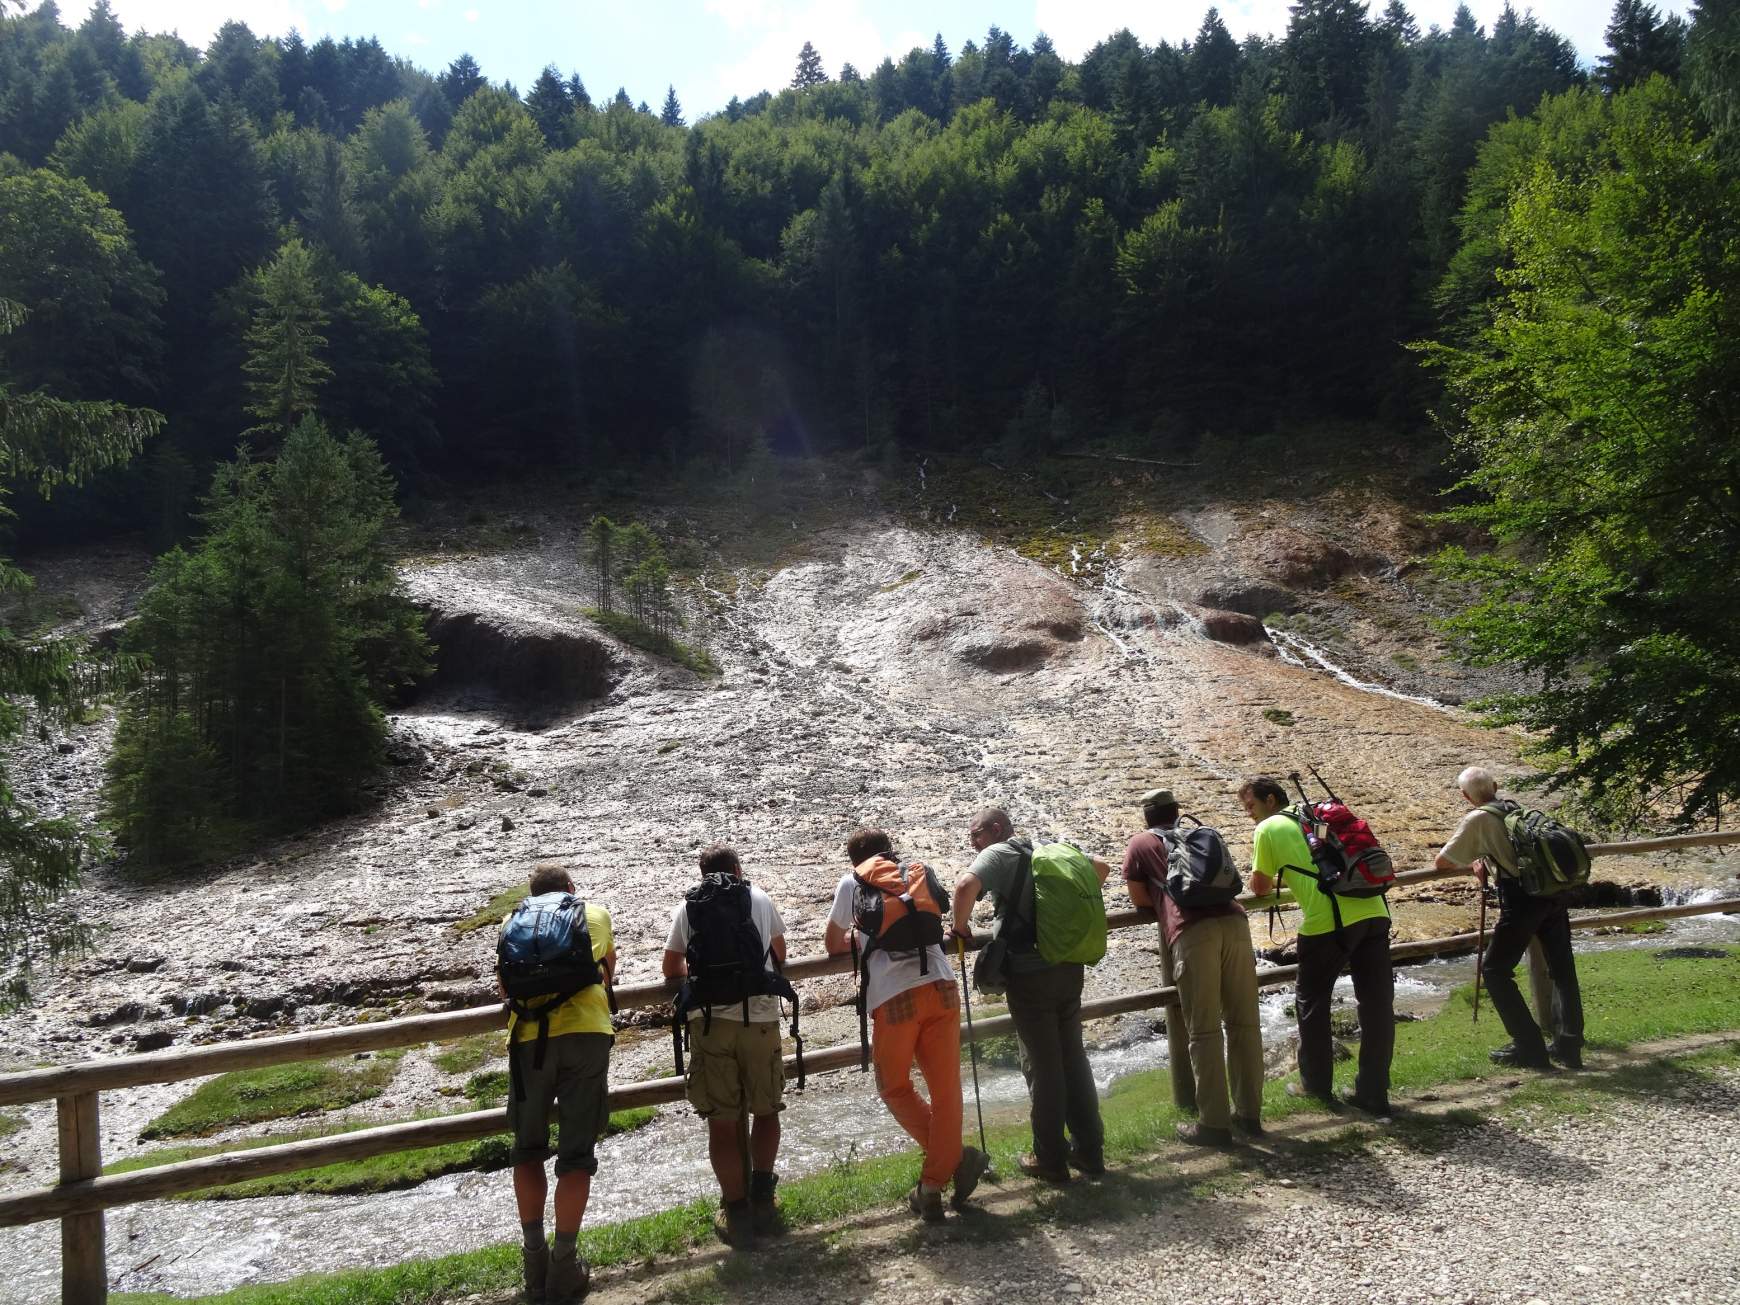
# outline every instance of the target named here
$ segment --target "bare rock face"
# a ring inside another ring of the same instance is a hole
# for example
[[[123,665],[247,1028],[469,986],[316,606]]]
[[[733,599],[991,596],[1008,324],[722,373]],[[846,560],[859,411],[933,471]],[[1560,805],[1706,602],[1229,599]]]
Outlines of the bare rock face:
[[[1221,642],[1238,645],[1268,643],[1268,635],[1261,621],[1244,613],[1221,610],[1210,610],[1203,614],[1203,628],[1208,637]]]
[[[1288,590],[1269,583],[1227,579],[1208,585],[1196,595],[1195,602],[1206,608],[1222,611],[1239,613],[1259,619],[1273,612],[1288,613],[1299,608],[1299,597]]]
[[[1047,662],[1084,638],[1087,623],[1079,599],[1070,587],[1050,577],[1022,575],[1017,583],[963,597],[951,606],[920,619],[911,629],[911,638],[918,643],[937,642],[951,658],[976,669],[1004,675],[1029,670]]]
[[[509,702],[549,708],[568,706],[608,695],[615,681],[615,661],[610,644],[587,626],[563,624],[538,614],[429,609],[429,630],[437,649],[437,668],[431,687],[481,689]]]
[[[1265,533],[1257,543],[1254,552],[1254,568],[1288,588],[1316,589],[1324,587],[1361,568],[1359,561],[1343,547],[1323,537],[1293,528],[1282,528]]]

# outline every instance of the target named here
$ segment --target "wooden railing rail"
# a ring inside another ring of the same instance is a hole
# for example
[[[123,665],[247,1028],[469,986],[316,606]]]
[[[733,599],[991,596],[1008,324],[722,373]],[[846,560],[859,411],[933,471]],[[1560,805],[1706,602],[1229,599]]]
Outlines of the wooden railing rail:
[[[62,1301],[73,1305],[107,1301],[104,1209],[345,1161],[496,1135],[504,1131],[502,1110],[478,1111],[239,1151],[107,1177],[101,1176],[98,1095],[102,1090],[178,1081],[222,1072],[449,1040],[500,1029],[506,1020],[502,1007],[493,1006],[184,1049],[0,1075],[0,1106],[54,1098],[58,1101],[60,1181],[55,1187],[0,1196],[0,1228],[57,1218],[62,1220]],[[1740,914],[1740,897],[1574,917],[1571,927],[1581,929],[1710,914]],[[1177,988],[1164,986],[1082,1003],[1085,1021],[1177,1004]],[[1591,846],[1591,854],[1603,856],[1740,843],[1740,833],[1712,833]],[[608,1097],[612,1110],[681,1100],[684,1081],[672,1076],[616,1089]],[[1390,951],[1396,962],[1474,951],[1477,935],[1465,933],[1396,945]],[[617,989],[619,1009],[647,1008],[668,1002],[675,984],[661,980]],[[848,956],[813,956],[790,962],[785,974],[795,981],[851,971]],[[815,1051],[804,1057],[807,1072],[839,1069],[859,1062],[860,1048],[854,1043]],[[970,1037],[984,1040],[1014,1031],[1007,1015],[976,1021]],[[1111,912],[1107,924],[1115,930],[1155,923],[1151,910]],[[1466,872],[1425,869],[1397,875],[1398,885],[1462,877]],[[1296,966],[1259,969],[1259,986],[1270,987],[1293,980]],[[1289,893],[1263,898],[1245,894],[1249,907],[1292,906]],[[979,934],[970,945],[980,947],[988,936]]]

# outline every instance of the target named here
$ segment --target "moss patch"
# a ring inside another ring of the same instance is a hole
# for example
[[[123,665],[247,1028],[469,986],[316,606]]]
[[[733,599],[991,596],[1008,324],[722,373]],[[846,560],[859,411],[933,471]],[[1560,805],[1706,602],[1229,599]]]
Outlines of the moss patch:
[[[528,890],[526,883],[522,882],[500,891],[475,913],[455,922],[452,927],[455,933],[464,935],[486,928],[498,927],[505,917],[526,897]]]
[[[277,1066],[220,1075],[150,1122],[140,1133],[142,1139],[204,1135],[229,1127],[343,1108],[379,1096],[396,1072],[403,1050],[377,1053],[367,1060],[347,1060]]]

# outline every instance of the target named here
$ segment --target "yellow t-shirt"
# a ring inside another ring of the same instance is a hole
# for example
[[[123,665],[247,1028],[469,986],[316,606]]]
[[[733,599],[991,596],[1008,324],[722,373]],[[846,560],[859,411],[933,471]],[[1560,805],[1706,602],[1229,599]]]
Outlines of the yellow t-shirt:
[[[600,984],[585,989],[559,1006],[550,1017],[548,1031],[551,1037],[574,1033],[600,1033],[608,1035],[613,1032],[605,988]],[[613,948],[613,931],[611,918],[607,908],[590,902],[586,906],[586,922],[594,959],[601,963]],[[523,1024],[509,1013],[509,1042],[535,1039],[538,1033],[538,1020],[527,1020]],[[526,1004],[534,1007],[543,1003],[536,998]]]

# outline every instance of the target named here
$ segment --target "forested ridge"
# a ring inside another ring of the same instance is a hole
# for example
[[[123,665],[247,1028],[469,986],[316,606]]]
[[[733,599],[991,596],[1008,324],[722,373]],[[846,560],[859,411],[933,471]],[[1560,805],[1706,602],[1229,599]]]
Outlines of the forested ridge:
[[[173,36],[125,32],[105,2],[71,29],[51,2],[0,26],[0,285],[34,312],[5,355],[12,383],[154,406],[169,419],[149,456],[111,480],[103,518],[176,537],[209,472],[259,420],[244,364],[249,328],[290,315],[316,338],[320,414],[336,428],[366,430],[401,478],[735,458],[761,434],[787,452],[900,442],[932,449],[970,448],[1015,432],[1031,447],[1347,415],[1417,427],[1432,391],[1403,345],[1473,312],[1491,290],[1493,259],[1465,246],[1467,173],[1490,126],[1592,80],[1562,37],[1510,9],[1486,31],[1462,8],[1449,30],[1422,31],[1399,0],[1377,15],[1351,0],[1301,0],[1285,33],[1237,42],[1211,8],[1192,42],[1148,47],[1123,30],[1071,65],[1041,36],[1023,48],[1005,31],[831,76],[807,47],[789,88],[764,92],[688,125],[673,92],[658,115],[552,65],[522,94],[464,56],[433,76],[366,40],[263,39],[232,21],[200,52]],[[1592,76],[1606,92],[1678,66],[1683,29],[1630,0],[1643,25]]]

